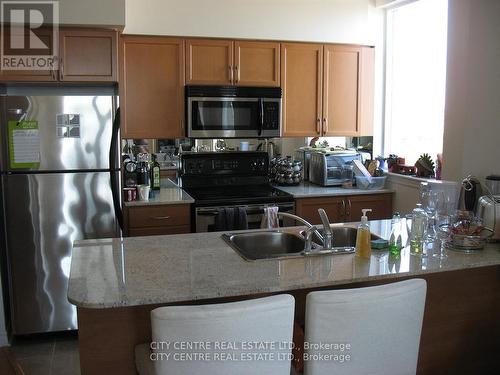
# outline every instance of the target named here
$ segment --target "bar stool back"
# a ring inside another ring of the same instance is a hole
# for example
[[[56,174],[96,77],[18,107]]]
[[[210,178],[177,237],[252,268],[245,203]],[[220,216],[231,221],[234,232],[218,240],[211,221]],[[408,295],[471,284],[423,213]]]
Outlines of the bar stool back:
[[[422,279],[413,279],[379,286],[342,290],[312,292],[308,294],[306,302],[305,351],[306,355],[304,375],[346,374],[395,375],[416,374],[419,346],[426,296],[426,281]],[[324,347],[325,343],[331,347]]]
[[[238,302],[207,305],[160,307],[151,312],[153,348],[151,353],[149,343],[136,347],[136,364],[139,374],[143,375],[147,374],[166,375],[174,374],[195,375],[271,374],[276,375],[290,375],[290,363],[291,347],[279,344],[283,342],[290,343],[292,339],[295,300],[292,295],[278,295],[269,297]]]

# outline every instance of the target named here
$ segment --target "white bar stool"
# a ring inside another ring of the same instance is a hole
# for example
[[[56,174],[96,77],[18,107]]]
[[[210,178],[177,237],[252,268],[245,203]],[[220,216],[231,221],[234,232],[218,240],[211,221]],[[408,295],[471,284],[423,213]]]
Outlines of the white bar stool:
[[[307,295],[306,306],[305,343],[304,348],[305,356],[304,375],[325,375],[338,374],[403,375],[416,373],[420,339],[426,296],[426,281],[422,279],[413,279],[379,286],[342,290],[312,292]],[[320,343],[330,345],[329,347],[319,347]]]
[[[151,312],[153,351],[148,344],[138,345],[135,350],[136,368],[140,375],[152,374],[159,375],[179,374],[186,375],[250,375],[260,374],[289,375],[291,366],[291,348],[288,344],[292,342],[295,299],[290,295],[279,295],[239,302],[207,305],[159,307]]]

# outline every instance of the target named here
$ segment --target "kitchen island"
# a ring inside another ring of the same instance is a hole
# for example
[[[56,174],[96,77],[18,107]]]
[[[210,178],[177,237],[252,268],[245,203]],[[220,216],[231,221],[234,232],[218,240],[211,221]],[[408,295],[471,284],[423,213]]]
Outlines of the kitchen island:
[[[221,233],[200,233],[194,234],[79,241],[74,245],[68,294],[68,298],[78,309],[80,353],[82,374],[103,373],[134,374],[133,348],[136,344],[150,340],[149,311],[159,306],[179,304],[214,303],[259,297],[279,293],[290,293],[296,297],[296,318],[300,323],[304,320],[305,297],[311,290],[347,288],[374,285],[421,276],[429,282],[418,369],[419,373],[465,372],[478,373],[498,369],[500,365],[496,359],[500,346],[500,253],[498,244],[490,244],[482,251],[472,254],[447,251],[448,257],[441,260],[430,256],[426,258],[411,256],[406,247],[397,258],[384,251],[373,251],[370,260],[359,259],[352,254],[311,256],[290,259],[246,261],[221,239]],[[371,231],[387,239],[390,232],[390,221],[371,221]],[[289,231],[298,231],[299,227],[283,229]]]

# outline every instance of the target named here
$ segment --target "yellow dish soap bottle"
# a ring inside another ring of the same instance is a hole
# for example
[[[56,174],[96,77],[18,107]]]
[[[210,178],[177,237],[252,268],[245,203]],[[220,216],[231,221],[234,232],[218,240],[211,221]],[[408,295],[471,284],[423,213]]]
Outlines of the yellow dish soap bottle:
[[[362,209],[363,216],[361,218],[361,224],[358,226],[356,242],[356,256],[367,259],[370,259],[371,253],[371,236],[370,227],[368,223],[368,219],[366,215],[367,213],[373,211],[370,209]]]

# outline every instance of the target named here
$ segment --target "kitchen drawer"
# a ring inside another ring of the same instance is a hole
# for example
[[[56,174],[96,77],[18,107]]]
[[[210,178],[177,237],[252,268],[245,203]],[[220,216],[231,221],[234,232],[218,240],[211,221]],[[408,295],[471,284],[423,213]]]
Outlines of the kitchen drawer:
[[[190,226],[188,225],[179,226],[174,226],[157,227],[135,228],[130,228],[128,235],[132,237],[139,236],[165,235],[176,234],[181,234],[190,233]]]
[[[165,205],[153,206],[131,207],[128,208],[128,219],[129,229],[130,233],[133,229],[140,228],[160,227],[179,226],[190,226],[190,205],[186,204],[181,205]]]

